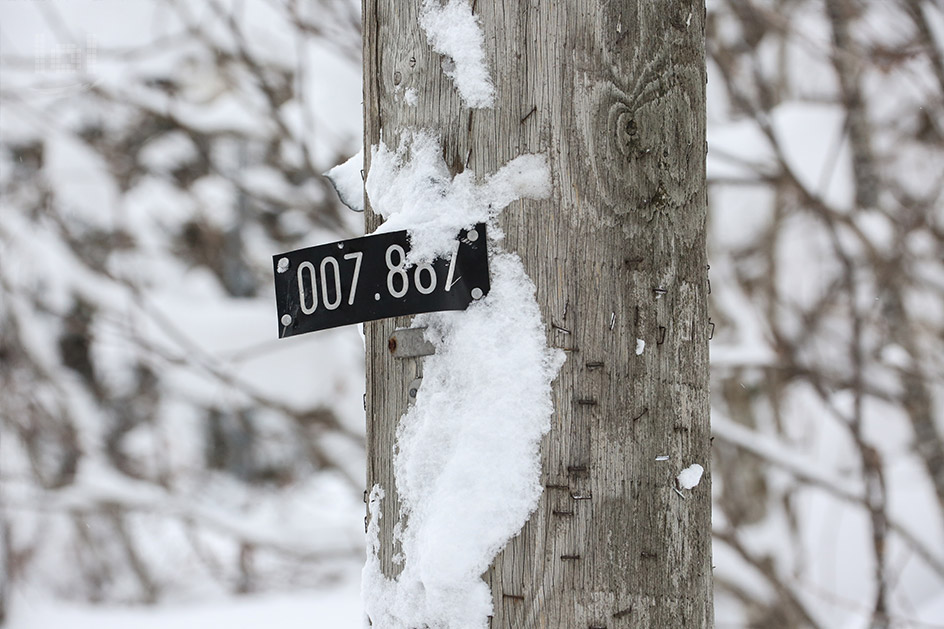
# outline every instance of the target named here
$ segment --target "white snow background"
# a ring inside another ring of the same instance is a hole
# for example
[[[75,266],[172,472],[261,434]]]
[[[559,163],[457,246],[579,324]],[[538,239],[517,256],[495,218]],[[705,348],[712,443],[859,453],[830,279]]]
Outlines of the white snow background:
[[[52,300],[61,304],[74,286],[123,316],[101,325],[99,350],[109,378],[126,379],[133,352],[125,340],[135,332],[175,355],[188,355],[158,321],[170,319],[189,331],[201,355],[223,361],[238,380],[296,404],[329,403],[350,429],[363,430],[361,344],[354,327],[301,338],[295,346],[271,345],[275,318],[271,294],[252,300],[229,300],[202,272],[166,258],[139,256],[121,261],[120,269],[145,282],[149,316],[132,297],[73,266],[55,232],[37,229],[14,207],[0,200],[4,266],[17,283],[45,282]],[[493,292],[461,317],[445,314],[423,318],[439,353],[428,361],[422,397],[404,423],[402,438],[418,447],[396,460],[417,524],[402,531],[408,570],[397,583],[380,580],[370,562],[363,575],[380,594],[367,602],[391,617],[442,613],[461,582],[480,594],[469,602],[473,617],[487,609],[475,572],[530,509],[536,489],[527,479],[535,471],[527,460],[514,473],[514,493],[486,497],[466,531],[476,540],[455,570],[438,562],[434,551],[455,548],[448,508],[472,509],[454,490],[470,451],[438,425],[447,409],[468,420],[463,441],[487,440],[495,412],[468,399],[444,399],[456,387],[449,374],[487,379],[504,365],[467,365],[458,373],[442,367],[457,356],[477,356],[489,347],[469,339],[487,322],[505,335],[512,324],[534,331],[533,310],[511,317],[501,305],[532,290],[511,255],[495,254]],[[761,475],[771,487],[771,515],[748,528],[747,546],[796,579],[796,592],[825,627],[866,627],[873,588],[868,517],[855,500],[862,492],[847,434],[823,419],[824,406],[806,386],[796,384],[784,416],[786,440],[770,413],[760,413],[756,427],[738,425],[714,408],[717,442],[735,443],[768,461]],[[358,590],[361,561],[343,562],[340,580],[318,579],[306,590],[238,597],[214,587],[183,558],[183,535],[157,535],[144,523],[135,531],[153,535],[148,554],[174,582],[169,596],[152,607],[68,602],[56,579],[72,562],[66,554],[39,552],[37,577],[14,588],[8,628],[255,627],[350,629],[364,625]],[[41,16],[42,5],[55,5],[71,30],[93,34],[101,52],[88,77],[203,129],[253,130],[271,124],[253,103],[228,92],[221,77],[207,76],[198,56],[187,63],[186,103],[134,88],[131,79],[183,63],[163,46],[175,23],[156,3],[103,0],[2,1],[0,54],[29,57],[42,34],[51,43],[55,36]],[[219,527],[237,527],[251,538],[314,551],[363,546],[363,508],[342,479],[325,474],[279,495],[248,493],[217,483],[183,488],[173,495],[149,492],[94,465],[83,468],[72,495],[38,495],[16,484],[17,464],[1,443],[3,510],[23,515],[98,498],[139,502],[156,511],[179,509]],[[712,302],[730,321],[711,345],[713,373],[741,372],[740,385],[750,390],[779,362],[761,309],[736,285],[741,270],[727,254],[757,242],[772,219],[770,189],[741,185],[739,178],[762,173],[773,157],[768,141],[750,120],[732,114],[717,67],[709,66],[709,177],[717,181],[711,193]],[[20,117],[6,104],[0,111],[2,141],[43,135],[47,144],[51,184],[75,200],[73,215],[103,228],[125,227],[156,252],[167,229],[199,211],[229,222],[234,191],[224,177],[208,176],[196,186],[202,207],[159,179],[145,181],[119,202],[100,161],[48,121]],[[380,207],[389,204],[390,229],[417,221],[428,222],[417,237],[417,256],[441,250],[451,230],[491,217],[512,199],[542,194],[538,177],[538,156],[476,182],[472,176],[452,178],[435,158],[435,138],[416,136],[411,147],[377,148],[393,187],[373,193]],[[831,70],[818,56],[831,45],[820,16],[804,9],[789,18],[803,23],[803,37],[785,48],[786,62],[795,66],[795,99],[773,107],[769,119],[798,178],[839,208],[851,207],[851,165],[841,108],[821,95],[834,88]],[[337,152],[355,153],[361,126],[359,69],[326,47],[304,48],[311,77],[305,109],[291,100],[284,110],[299,137],[306,137],[324,170]],[[866,434],[886,461],[890,521],[926,546],[932,560],[944,557],[941,524],[928,508],[933,494],[911,450],[912,433],[897,409],[872,406],[867,410]],[[480,26],[465,0],[425,1],[422,25],[432,46],[452,61],[444,66],[468,106],[487,107],[494,99]],[[917,628],[941,626],[944,615],[944,584],[912,548],[893,535],[888,550],[894,570],[892,605]],[[815,299],[823,290],[822,253],[815,225],[797,218],[781,236],[783,286],[801,303]],[[294,59],[299,51],[267,3],[248,1],[251,46],[266,55]],[[762,599],[774,598],[758,573],[727,545],[715,543],[715,575]],[[34,102],[52,101],[55,120],[63,122],[86,115],[55,93],[27,87],[43,75],[1,67],[3,90],[21,89]],[[921,71],[873,82],[869,94],[891,119],[899,104],[925,89]],[[168,369],[176,392],[228,404],[238,395],[184,364]],[[412,193],[471,201],[474,215],[410,216],[396,208]],[[887,165],[918,189],[939,180],[940,154]],[[526,339],[519,364],[543,360],[541,373],[522,386],[536,397],[553,371],[554,358]],[[544,428],[539,400],[513,429],[526,456]],[[186,157],[194,149],[182,138],[144,152],[161,169]],[[189,469],[200,444],[181,438],[161,451],[174,471]],[[739,600],[720,594],[715,603],[719,628],[745,626]],[[196,419],[179,400],[162,412],[174,435],[191,435]],[[39,319],[23,332],[28,342],[56,368],[46,320]],[[260,190],[284,190],[283,175],[260,168],[246,175],[245,184]],[[413,592],[416,610],[399,609],[392,592],[408,596],[421,577],[439,588],[431,601]],[[478,529],[474,520],[499,507],[512,509],[494,535]],[[362,474],[363,454],[337,450],[349,474]],[[862,224],[882,241],[895,227],[883,216]],[[106,50],[150,43],[151,54],[125,59]],[[942,11],[926,3],[923,8],[939,38],[944,31]],[[97,419],[77,394],[74,403],[94,435]],[[314,229],[305,238],[314,244],[346,236]],[[789,524],[780,506],[788,496],[800,519]],[[384,509],[380,490],[370,502],[374,525]],[[307,225],[293,209],[282,217],[284,223]],[[436,183],[412,188],[420,171]],[[264,251],[266,241],[255,233],[249,247]],[[191,3],[199,20],[210,14],[201,3]],[[142,437],[138,451],[151,453],[156,445]],[[347,223],[352,234],[362,219],[351,212]],[[879,22],[868,27],[893,32],[896,25]],[[810,351],[825,355],[832,348],[822,343]],[[940,304],[930,303],[926,316],[935,317]],[[891,348],[883,356],[900,367]],[[427,498],[438,507],[423,511]],[[713,492],[723,490],[715,475]]]

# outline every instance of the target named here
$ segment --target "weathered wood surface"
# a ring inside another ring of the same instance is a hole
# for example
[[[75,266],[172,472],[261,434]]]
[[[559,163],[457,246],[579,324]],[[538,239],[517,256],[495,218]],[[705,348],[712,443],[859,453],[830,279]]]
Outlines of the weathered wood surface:
[[[519,253],[536,287],[550,345],[565,348],[569,357],[552,389],[556,413],[542,447],[544,495],[527,525],[499,556],[487,576],[494,594],[493,628],[709,627],[712,620],[710,552],[710,474],[706,252],[704,4],[700,1],[667,0],[477,1],[474,6],[485,30],[487,59],[498,97],[492,110],[467,110],[417,23],[422,0],[364,0],[365,72],[365,168],[369,168],[369,148],[382,138],[393,146],[406,128],[426,128],[442,134],[445,158],[454,173],[470,167],[481,177],[522,153],[547,153],[555,191],[549,201],[515,203],[502,214],[505,248]],[[409,319],[367,324],[368,488],[378,482],[387,492],[381,529],[381,562],[386,575],[397,574],[392,541],[395,504],[392,458],[396,422],[407,407],[407,385],[421,373],[421,359],[395,359],[387,348],[390,334]],[[681,497],[675,490],[675,475],[693,462],[707,468],[700,486]],[[418,104],[411,107],[402,97],[407,89],[417,89]],[[367,211],[367,230],[375,228],[380,219]],[[645,352],[636,355],[637,338],[646,341]]]

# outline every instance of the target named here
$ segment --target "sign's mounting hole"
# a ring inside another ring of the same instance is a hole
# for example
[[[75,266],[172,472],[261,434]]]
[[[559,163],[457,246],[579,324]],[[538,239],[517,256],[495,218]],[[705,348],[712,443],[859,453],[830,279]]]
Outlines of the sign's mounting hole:
[[[284,314],[281,318],[281,322],[283,326],[290,326],[293,320],[292,316],[288,314]]]
[[[287,271],[289,267],[289,259],[284,257],[278,260],[277,273],[283,273]]]
[[[476,287],[471,290],[471,295],[473,299],[477,300],[482,298],[483,296],[483,292],[480,288]]]

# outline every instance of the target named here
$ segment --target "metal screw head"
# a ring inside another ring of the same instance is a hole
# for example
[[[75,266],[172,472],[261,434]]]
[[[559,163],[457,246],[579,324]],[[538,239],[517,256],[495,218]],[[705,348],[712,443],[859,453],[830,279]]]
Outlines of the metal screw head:
[[[483,296],[483,292],[480,288],[476,287],[471,290],[471,295],[473,299],[477,300],[482,298]]]
[[[293,320],[292,316],[288,314],[284,314],[281,318],[281,322],[283,326],[290,326]]]
[[[284,257],[278,260],[277,271],[279,273],[283,273],[287,271],[289,267],[289,260]]]
[[[479,237],[478,233],[474,228],[473,230],[469,230],[467,233],[467,239],[471,242],[475,242],[478,238]]]
[[[408,404],[411,405],[415,403],[417,399],[419,389],[422,383],[422,378],[417,378],[410,382],[407,389],[408,395]]]

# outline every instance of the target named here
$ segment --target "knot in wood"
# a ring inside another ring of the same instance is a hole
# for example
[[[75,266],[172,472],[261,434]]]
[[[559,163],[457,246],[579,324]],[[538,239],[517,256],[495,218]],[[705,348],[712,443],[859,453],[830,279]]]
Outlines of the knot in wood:
[[[609,116],[611,119],[615,118],[615,122],[610,125],[615,130],[616,140],[616,147],[623,157],[630,158],[637,158],[644,154],[639,144],[639,136],[635,119],[631,111],[623,103],[617,102],[610,109]]]
[[[680,63],[667,47],[650,66],[632,69],[622,76],[615,76],[610,80],[597,80],[579,89],[578,107],[585,107],[579,114],[587,117],[580,126],[585,132],[584,139],[594,180],[604,205],[612,214],[635,216],[641,221],[648,221],[658,214],[667,216],[674,224],[677,210],[696,199],[704,180],[704,158],[702,143],[694,140],[703,131],[703,102],[700,98],[702,76],[697,68]]]

